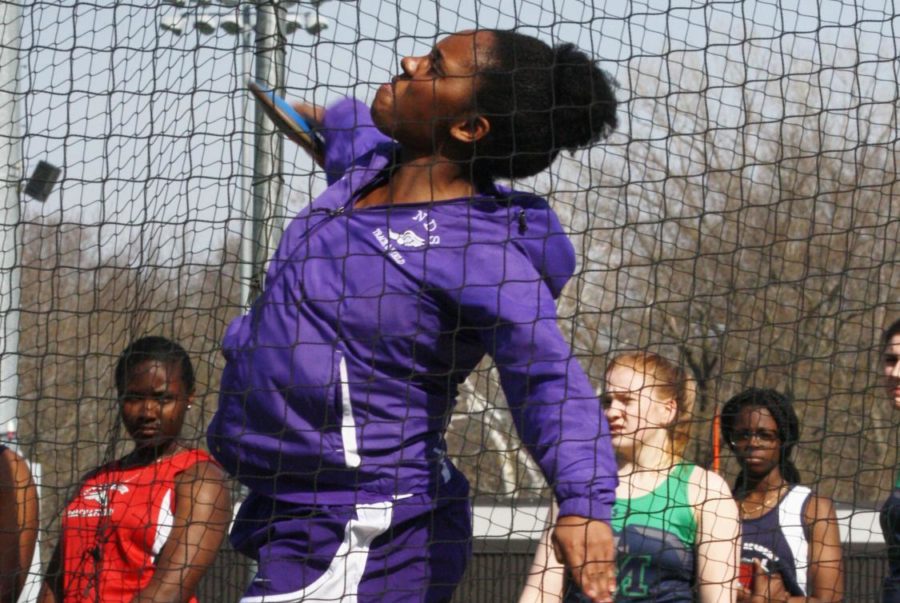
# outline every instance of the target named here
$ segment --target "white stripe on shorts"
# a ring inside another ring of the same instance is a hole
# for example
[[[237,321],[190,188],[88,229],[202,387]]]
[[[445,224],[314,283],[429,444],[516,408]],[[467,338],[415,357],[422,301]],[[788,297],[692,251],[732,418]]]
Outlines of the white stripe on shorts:
[[[366,565],[370,546],[373,540],[386,531],[390,527],[392,519],[393,500],[369,504],[360,504],[356,506],[356,519],[351,519],[345,527],[344,538],[327,570],[316,581],[302,589],[291,593],[244,597],[239,602],[246,603],[357,603],[357,593]]]

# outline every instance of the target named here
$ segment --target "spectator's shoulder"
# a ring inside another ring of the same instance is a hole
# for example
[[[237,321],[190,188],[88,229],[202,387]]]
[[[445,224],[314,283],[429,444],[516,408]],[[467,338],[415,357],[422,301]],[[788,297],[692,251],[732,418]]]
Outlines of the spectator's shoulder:
[[[719,474],[695,465],[688,479],[689,486],[692,493],[691,502],[696,505],[703,505],[712,501],[726,501],[731,504],[734,504],[732,492],[725,481]]]
[[[32,475],[27,461],[20,455],[10,448],[6,447],[0,453],[0,477],[4,481],[16,487],[24,487],[32,484]]]

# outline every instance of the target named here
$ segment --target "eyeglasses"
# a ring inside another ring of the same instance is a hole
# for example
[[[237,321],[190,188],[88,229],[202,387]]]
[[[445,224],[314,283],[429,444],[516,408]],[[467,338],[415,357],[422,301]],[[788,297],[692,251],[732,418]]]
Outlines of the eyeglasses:
[[[736,445],[739,443],[745,443],[750,442],[755,438],[760,445],[772,445],[778,443],[780,440],[778,433],[770,430],[741,430],[733,433],[730,438],[731,444]]]

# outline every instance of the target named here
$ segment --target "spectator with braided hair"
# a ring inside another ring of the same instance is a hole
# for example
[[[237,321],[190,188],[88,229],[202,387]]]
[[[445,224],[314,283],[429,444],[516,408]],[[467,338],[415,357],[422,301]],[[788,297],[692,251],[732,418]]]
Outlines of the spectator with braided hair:
[[[724,405],[721,415],[721,432],[741,467],[732,490],[738,503],[742,524],[741,594],[738,601],[752,603],[781,602],[799,602],[834,603],[844,598],[842,554],[837,521],[833,503],[827,498],[814,495],[808,487],[800,485],[800,475],[791,458],[794,447],[799,440],[799,420],[788,397],[772,389],[751,388],[734,396]]]

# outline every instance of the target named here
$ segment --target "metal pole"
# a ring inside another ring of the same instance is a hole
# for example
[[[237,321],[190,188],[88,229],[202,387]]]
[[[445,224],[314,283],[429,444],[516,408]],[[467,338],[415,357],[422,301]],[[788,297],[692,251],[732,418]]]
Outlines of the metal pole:
[[[250,131],[251,124],[255,124],[253,110],[254,103],[248,92],[243,93],[243,111],[241,165],[243,176],[241,237],[240,244],[240,304],[248,307],[252,300],[251,295],[254,295],[252,284],[255,272],[254,264],[253,175],[254,166],[252,162],[254,143],[253,136]],[[251,7],[248,3],[243,6],[241,17],[241,53],[243,76],[247,78],[253,78],[252,30],[252,16]]]
[[[274,250],[282,231],[282,220],[285,213],[282,200],[283,177],[282,170],[282,137],[275,134],[274,125],[258,106],[256,116],[253,198],[253,240],[256,244],[253,266],[254,272],[251,287],[251,296],[255,297],[262,289],[267,262]],[[256,77],[278,93],[283,94],[285,86],[285,41],[278,25],[283,20],[286,13],[285,8],[276,0],[260,1],[256,6]]]
[[[18,99],[18,58],[21,27],[21,14],[19,3],[4,2],[0,7],[0,157],[0,184],[2,199],[0,210],[0,339],[0,430],[6,430],[9,422],[17,420],[18,358],[20,283],[20,185],[22,176],[21,159],[21,139],[19,135],[17,103]]]

